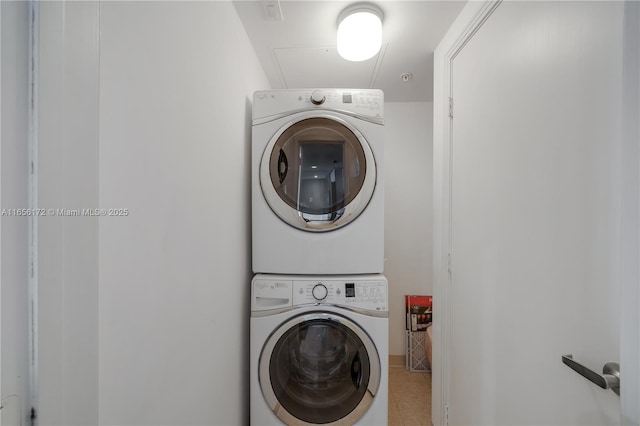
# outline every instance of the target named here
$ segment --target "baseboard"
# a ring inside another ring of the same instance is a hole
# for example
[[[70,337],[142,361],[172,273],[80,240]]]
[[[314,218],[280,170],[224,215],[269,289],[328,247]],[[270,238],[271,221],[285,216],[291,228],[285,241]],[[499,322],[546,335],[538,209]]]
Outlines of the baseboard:
[[[389,367],[406,367],[406,361],[405,355],[389,355]]]

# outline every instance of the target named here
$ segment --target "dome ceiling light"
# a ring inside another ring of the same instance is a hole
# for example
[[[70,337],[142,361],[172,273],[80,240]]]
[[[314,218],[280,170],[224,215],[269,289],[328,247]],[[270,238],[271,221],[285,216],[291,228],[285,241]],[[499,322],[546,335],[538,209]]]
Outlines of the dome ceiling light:
[[[383,15],[382,10],[375,5],[367,3],[359,3],[348,7],[341,12],[338,18],[337,45],[338,53],[345,59],[351,61],[363,61],[371,58],[379,52],[382,41],[382,23]]]

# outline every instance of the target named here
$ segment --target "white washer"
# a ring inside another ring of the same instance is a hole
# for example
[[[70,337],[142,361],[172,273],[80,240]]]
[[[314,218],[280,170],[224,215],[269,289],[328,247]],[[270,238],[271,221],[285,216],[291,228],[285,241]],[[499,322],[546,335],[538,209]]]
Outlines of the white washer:
[[[253,103],[252,154],[252,271],[259,273],[303,274],[339,274],[382,273],[384,263],[383,133],[383,93],[379,90],[322,89],[318,90],[277,90],[255,92]]]
[[[343,276],[279,276],[258,274],[252,281],[250,332],[250,424],[255,425],[375,425],[386,424],[388,413],[388,312],[387,279],[381,275]]]

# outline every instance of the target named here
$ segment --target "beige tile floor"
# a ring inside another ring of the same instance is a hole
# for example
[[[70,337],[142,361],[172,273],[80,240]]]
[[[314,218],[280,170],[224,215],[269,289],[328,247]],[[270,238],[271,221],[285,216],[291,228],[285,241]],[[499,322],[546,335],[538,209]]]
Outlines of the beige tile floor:
[[[431,372],[411,372],[406,370],[404,366],[395,366],[389,365],[389,401],[388,422],[389,426],[431,426]]]

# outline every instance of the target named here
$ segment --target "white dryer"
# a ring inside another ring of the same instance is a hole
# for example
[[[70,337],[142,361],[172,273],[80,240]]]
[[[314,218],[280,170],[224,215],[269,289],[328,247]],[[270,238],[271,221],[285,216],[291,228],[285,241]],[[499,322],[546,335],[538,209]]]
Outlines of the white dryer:
[[[250,333],[250,424],[255,425],[375,425],[386,424],[388,415],[388,313],[387,280],[381,275],[322,277],[296,276],[272,276],[259,274],[252,279]]]
[[[383,93],[379,90],[322,89],[318,90],[277,90],[255,92],[253,103],[252,150],[252,255],[253,272],[260,273],[303,274],[339,274],[382,273],[384,262],[383,114]]]

